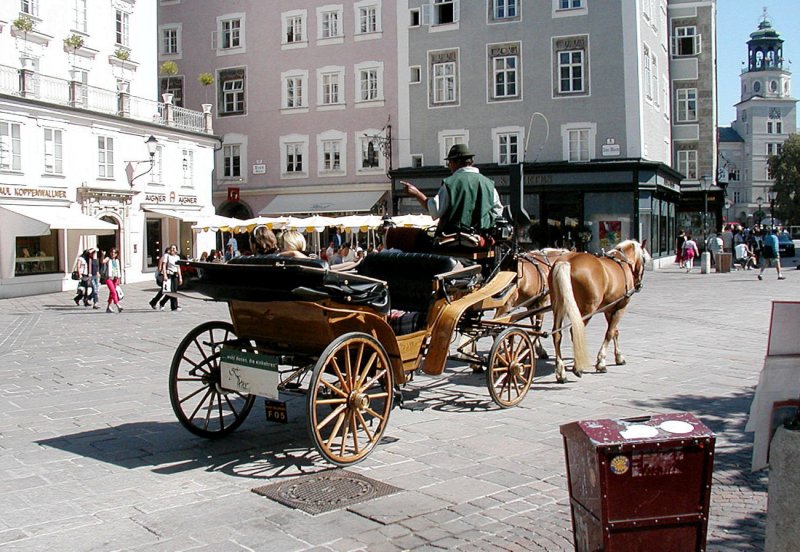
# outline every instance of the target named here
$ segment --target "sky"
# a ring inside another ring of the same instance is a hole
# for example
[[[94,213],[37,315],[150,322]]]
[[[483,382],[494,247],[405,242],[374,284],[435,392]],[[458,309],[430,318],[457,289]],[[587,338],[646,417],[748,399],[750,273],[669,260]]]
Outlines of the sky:
[[[720,126],[729,126],[736,118],[735,104],[740,100],[740,76],[742,65],[747,56],[747,43],[750,33],[756,30],[762,18],[763,8],[766,7],[769,18],[774,29],[778,31],[784,41],[783,47],[784,59],[794,63],[788,64],[784,61],[784,68],[793,72],[792,85],[793,96],[797,98],[800,87],[800,0],[717,0],[718,105]]]

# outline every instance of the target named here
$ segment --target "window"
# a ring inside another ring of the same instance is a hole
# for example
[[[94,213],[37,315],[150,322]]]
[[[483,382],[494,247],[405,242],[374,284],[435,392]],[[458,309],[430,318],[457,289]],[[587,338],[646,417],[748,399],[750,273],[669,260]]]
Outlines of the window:
[[[237,178],[242,176],[241,169],[241,144],[228,144],[223,146],[223,178]]]
[[[284,37],[283,44],[295,44],[305,42],[306,14],[305,10],[300,11],[295,11],[284,14]]]
[[[740,172],[739,170],[736,166],[732,165],[728,167],[728,180],[731,181],[739,181],[740,179]],[[738,202],[738,200],[734,201]]]
[[[44,172],[47,174],[63,174],[63,131],[59,129],[44,128]]]
[[[384,160],[381,150],[379,140],[383,139],[382,131],[373,129],[369,129],[357,134],[359,146],[359,155],[360,161],[358,166],[360,172],[379,172],[383,170]]]
[[[227,49],[238,48],[242,46],[242,27],[240,18],[233,18],[231,19],[223,19],[221,22],[221,49]]]
[[[493,8],[492,15],[494,19],[509,19],[517,17],[518,4],[518,0],[493,0]]]
[[[522,128],[518,127],[507,127],[492,130],[494,149],[494,158],[495,162],[502,165],[515,164],[520,162],[520,148],[522,141]]]
[[[561,129],[562,135],[562,144],[564,159],[571,162],[584,162],[589,161],[594,157],[596,136],[596,124],[589,122],[576,122],[562,125]]]
[[[419,27],[421,23],[421,18],[420,9],[411,9],[409,13],[410,13],[410,17],[409,24],[410,27]]]
[[[160,94],[169,93],[173,95],[173,105],[180,107],[183,107],[183,76],[173,76],[167,77],[160,78]]]
[[[376,3],[366,3],[362,2],[355,5],[357,22],[356,20],[356,25],[359,34],[366,34],[381,32],[380,21],[380,5]]]
[[[411,157],[411,164],[412,168],[420,168],[424,166],[424,156],[421,154],[412,154]]]
[[[433,4],[424,4],[422,7],[422,25],[444,25],[457,23],[460,18],[460,0],[433,0]]]
[[[643,81],[645,96],[649,100],[653,100],[652,77],[651,59],[649,49],[646,45],[643,49],[642,61],[643,65]]]
[[[583,7],[583,0],[559,0],[558,9],[562,10],[573,9],[578,9]]]
[[[767,121],[767,134],[782,134],[782,121]]]
[[[150,183],[155,184],[163,184],[163,161],[164,147],[160,145],[156,146],[156,147],[153,159],[153,167],[149,174]]]
[[[490,59],[492,89],[490,94],[491,98],[496,100],[513,99],[520,97],[518,86],[519,80],[519,43],[490,45],[488,50]]]
[[[58,270],[60,265],[59,246],[59,233],[52,230],[48,236],[17,236],[15,240],[16,246],[14,276],[24,276],[33,274],[54,273]]]
[[[564,93],[583,92],[584,64],[583,66],[584,53],[581,49],[580,50],[568,51],[559,52],[559,93]]]
[[[113,160],[114,142],[112,137],[98,136],[98,178],[114,178],[114,158]]]
[[[115,40],[117,45],[129,47],[130,19],[129,14],[121,10],[115,10]]]
[[[685,175],[687,179],[697,179],[697,150],[681,150],[677,152],[677,171]]]
[[[21,151],[20,124],[4,122],[0,122],[0,170],[13,171],[21,171]]]
[[[672,40],[672,50],[673,56],[692,56],[700,53],[700,49],[701,37],[697,33],[695,26],[683,26],[674,28]]]
[[[444,159],[454,144],[469,144],[469,138],[468,131],[461,129],[459,130],[446,130],[438,133],[438,141],[440,149],[439,154],[440,152],[439,158],[442,159],[441,164],[447,167],[447,161]]]
[[[34,17],[38,17],[39,13],[39,0],[20,0],[20,12]]]
[[[693,122],[697,121],[697,88],[685,88],[676,90],[676,112],[676,122]]]
[[[319,173],[322,176],[337,174],[344,174],[346,166],[346,159],[345,155],[346,147],[346,135],[341,132],[331,130],[318,135],[317,140],[318,161]]]
[[[319,28],[318,37],[321,39],[326,39],[340,37],[342,36],[341,19],[341,8],[335,9],[322,8],[318,13]]]
[[[229,69],[219,72],[219,95],[220,115],[245,114],[245,74],[244,69]]]
[[[455,91],[455,62],[448,62],[436,64],[433,69],[434,73],[434,103],[443,103],[452,102],[456,100]]]
[[[769,156],[777,155],[777,156],[781,155],[782,151],[782,143],[766,143],[766,154]]]
[[[382,67],[368,67],[358,69],[359,79],[359,96],[358,100],[362,102],[369,101],[373,101],[382,99],[381,79]]]
[[[323,105],[339,105],[344,103],[344,94],[342,89],[344,72],[344,68],[340,67],[326,67],[318,69],[317,75],[318,89],[318,104]]]
[[[651,75],[652,85],[651,94],[652,92],[652,98],[655,105],[659,105],[659,93],[658,70],[658,66],[657,59],[654,53],[651,58],[652,71]]]
[[[416,84],[421,82],[421,66],[412,66],[408,69],[410,70],[409,79],[410,84]]]
[[[182,156],[183,182],[183,187],[190,188],[194,187],[193,180],[193,170],[194,168],[193,151],[188,149],[182,149]]]
[[[74,0],[73,23],[74,29],[80,32],[87,32],[87,0]]]
[[[289,173],[303,173],[303,143],[288,143],[284,145],[285,149],[285,157],[284,172]]]
[[[283,108],[301,108],[307,106],[306,98],[305,85],[308,79],[308,75],[307,71],[297,71],[282,74],[282,79],[284,84],[282,93],[283,95],[282,101]]]
[[[176,55],[180,54],[179,29],[178,27],[166,27],[161,29],[161,51],[162,55]]]

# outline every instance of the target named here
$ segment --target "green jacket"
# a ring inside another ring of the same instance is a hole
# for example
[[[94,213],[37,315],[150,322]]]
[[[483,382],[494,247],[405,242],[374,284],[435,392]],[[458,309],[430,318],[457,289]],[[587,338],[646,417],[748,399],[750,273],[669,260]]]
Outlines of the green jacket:
[[[493,228],[495,223],[495,216],[492,211],[494,200],[494,182],[477,172],[459,171],[442,181],[447,190],[449,198],[449,206],[446,213],[441,216],[437,230],[438,235],[444,233],[485,231]]]

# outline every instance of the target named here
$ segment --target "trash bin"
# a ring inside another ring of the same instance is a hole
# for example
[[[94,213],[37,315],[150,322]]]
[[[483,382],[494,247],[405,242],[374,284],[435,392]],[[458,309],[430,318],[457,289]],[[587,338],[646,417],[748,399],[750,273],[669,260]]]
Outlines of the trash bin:
[[[732,263],[732,253],[724,253],[720,252],[715,255],[716,272],[721,273],[728,273],[731,271]]]
[[[561,426],[565,449],[575,549],[579,552],[619,552],[623,551],[674,552],[705,550],[713,465],[715,437],[707,427],[689,413],[673,413],[632,419],[579,421]]]

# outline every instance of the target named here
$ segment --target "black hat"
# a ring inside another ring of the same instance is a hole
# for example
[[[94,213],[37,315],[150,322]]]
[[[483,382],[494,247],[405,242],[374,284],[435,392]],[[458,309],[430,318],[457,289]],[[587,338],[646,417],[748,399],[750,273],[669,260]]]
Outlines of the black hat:
[[[453,145],[450,149],[446,158],[446,160],[454,160],[465,159],[474,157],[474,154],[470,152],[467,145],[459,143]]]

